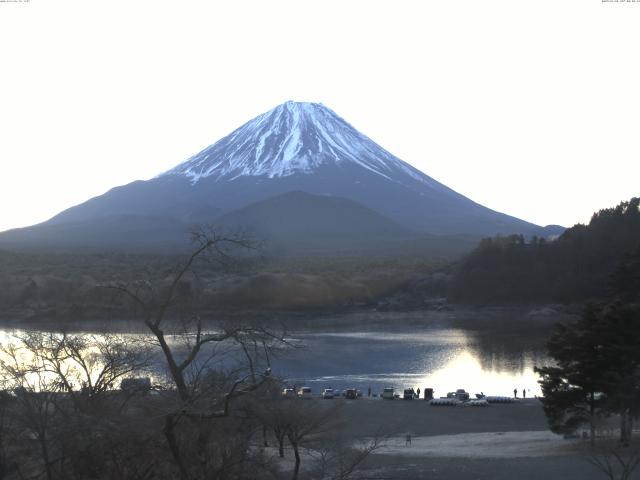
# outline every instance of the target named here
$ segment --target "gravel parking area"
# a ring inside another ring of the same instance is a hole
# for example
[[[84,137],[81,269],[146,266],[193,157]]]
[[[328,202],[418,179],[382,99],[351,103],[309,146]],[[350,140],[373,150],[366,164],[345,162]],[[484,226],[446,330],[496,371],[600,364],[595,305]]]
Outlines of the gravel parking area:
[[[569,480],[574,479],[595,480],[605,478],[588,461],[588,447],[582,440],[566,440],[550,432],[540,402],[536,399],[519,400],[508,404],[492,404],[487,407],[436,407],[423,400],[383,400],[379,398],[366,397],[355,400],[337,399],[332,400],[312,399],[321,407],[328,404],[341,404],[347,435],[355,440],[377,435],[386,437],[385,445],[369,457],[362,472],[362,478],[376,479],[509,480],[516,478],[520,480]],[[406,434],[411,434],[411,446],[406,445]]]
[[[326,403],[335,402],[342,404],[349,434],[357,438],[374,436],[378,434],[391,436],[409,434],[416,436],[448,435],[465,433],[536,431],[547,431],[548,427],[541,403],[536,399],[519,400],[513,403],[503,404],[491,404],[485,407],[445,406],[431,406],[428,401],[419,399],[413,400],[384,400],[378,397],[365,397],[355,400],[338,399],[330,400],[314,399],[313,401]]]

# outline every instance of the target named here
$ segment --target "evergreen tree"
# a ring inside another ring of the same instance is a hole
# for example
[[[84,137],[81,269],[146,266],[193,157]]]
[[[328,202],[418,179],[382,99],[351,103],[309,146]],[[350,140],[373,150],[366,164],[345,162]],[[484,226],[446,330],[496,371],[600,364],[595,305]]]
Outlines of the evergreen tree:
[[[550,356],[556,361],[557,365],[552,367],[535,368],[541,377],[540,383],[543,391],[543,405],[551,430],[556,433],[570,434],[586,423],[590,424],[590,436],[592,445],[595,439],[595,425],[596,417],[600,412],[602,401],[601,393],[604,387],[603,370],[605,347],[598,333],[599,325],[598,307],[590,305],[585,310],[581,319],[573,325],[559,325],[547,344]]]
[[[604,306],[588,306],[580,320],[571,325],[559,327],[547,344],[549,353],[558,365],[551,367],[535,368],[541,376],[540,383],[544,394],[543,405],[552,431],[559,433],[573,433],[581,424],[589,423],[592,445],[595,438],[595,420],[599,414],[619,414],[621,421],[621,439],[624,444],[629,443],[632,427],[632,419],[640,416],[640,309],[638,305],[614,302]]]
[[[617,274],[620,279],[619,291],[626,289],[637,296],[640,291],[640,198],[633,198],[612,208],[600,210],[593,215],[588,225],[579,224],[566,230],[558,239],[549,242],[534,237],[527,242],[521,235],[514,235],[483,239],[475,250],[455,267],[455,277],[450,294],[453,299],[465,302],[493,303],[516,302],[568,302],[602,300],[606,298],[609,277],[618,264],[622,263]]]
[[[634,253],[626,255],[618,265],[611,277],[611,286],[615,297],[622,301],[629,302],[640,302],[640,246]]]
[[[607,399],[605,407],[608,411],[620,415],[620,431],[622,444],[627,445],[631,439],[632,425],[633,419],[640,415],[640,306],[636,304],[626,304],[615,302],[606,306],[602,312],[602,321],[599,329],[602,340],[606,346],[603,367],[607,369],[604,376],[604,384],[603,391],[606,395]]]

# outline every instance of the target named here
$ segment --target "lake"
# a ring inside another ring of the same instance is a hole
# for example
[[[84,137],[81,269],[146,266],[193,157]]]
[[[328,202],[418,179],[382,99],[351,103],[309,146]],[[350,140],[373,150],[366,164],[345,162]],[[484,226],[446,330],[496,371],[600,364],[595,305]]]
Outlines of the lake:
[[[406,388],[434,388],[436,396],[445,396],[447,392],[462,388],[473,394],[483,392],[488,395],[512,396],[515,388],[522,397],[522,389],[526,390],[527,396],[542,395],[533,366],[551,363],[545,353],[544,344],[549,332],[550,322],[535,328],[519,319],[493,317],[490,322],[477,320],[482,317],[472,312],[464,315],[454,314],[435,316],[431,314],[393,314],[392,321],[384,317],[365,325],[349,319],[346,324],[332,325],[311,329],[299,329],[288,338],[297,348],[278,349],[278,353],[272,360],[273,373],[291,385],[311,387],[317,394],[325,388],[343,389],[354,387],[366,393],[370,387],[375,394],[381,392],[384,387],[394,387],[397,391]],[[134,336],[140,335],[140,324],[136,323],[116,329]],[[6,343],[16,329],[0,329],[0,342]],[[78,330],[92,331],[85,327]],[[431,321],[424,321],[425,315]]]
[[[524,388],[528,396],[541,395],[534,366],[550,363],[544,352],[545,332],[528,333],[523,337],[513,333],[481,332],[456,328],[431,328],[421,329],[412,327],[390,331],[365,331],[304,333],[294,336],[301,348],[283,352],[273,363],[275,373],[284,377],[289,384],[300,386],[307,385],[317,392],[325,388],[342,389],[356,387],[366,393],[369,388],[378,393],[385,387],[394,387],[397,391],[409,387],[434,388],[436,396],[445,396],[447,392],[462,388],[473,394],[483,392],[488,395],[512,395],[515,387],[520,397]]]

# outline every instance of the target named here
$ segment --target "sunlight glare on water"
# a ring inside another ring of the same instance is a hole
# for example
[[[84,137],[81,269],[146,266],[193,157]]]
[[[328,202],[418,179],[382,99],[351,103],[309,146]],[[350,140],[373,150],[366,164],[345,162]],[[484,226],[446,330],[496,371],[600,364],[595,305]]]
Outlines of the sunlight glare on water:
[[[527,396],[540,395],[539,385],[537,384],[538,376],[534,373],[532,364],[520,372],[506,370],[488,370],[483,368],[479,360],[469,352],[465,350],[455,356],[443,367],[432,373],[425,375],[419,379],[416,386],[428,386],[436,389],[436,396],[446,396],[447,392],[454,391],[459,388],[463,388],[472,394],[483,392],[487,395],[499,395],[512,396],[514,388],[518,390],[518,396],[522,395],[522,388],[527,389]]]
[[[528,397],[541,394],[533,368],[536,363],[544,360],[541,346],[521,344],[511,336],[481,335],[461,329],[436,328],[393,332],[375,331],[311,333],[298,335],[305,348],[286,355],[277,362],[278,369],[291,384],[307,384],[317,391],[330,387],[342,389],[352,387],[365,391],[379,392],[385,387],[393,387],[398,391],[407,388],[433,388],[436,396],[445,396],[449,392],[462,388],[473,394],[483,392],[488,395],[512,396],[516,388],[520,397],[524,388]]]

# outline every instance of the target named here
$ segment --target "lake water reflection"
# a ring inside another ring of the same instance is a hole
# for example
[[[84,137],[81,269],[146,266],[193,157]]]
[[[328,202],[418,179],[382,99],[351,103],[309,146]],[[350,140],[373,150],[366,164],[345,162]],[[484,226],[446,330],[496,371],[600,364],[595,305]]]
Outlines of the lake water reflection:
[[[399,390],[407,387],[434,388],[436,396],[444,396],[448,392],[462,387],[472,394],[482,392],[489,395],[512,395],[515,387],[520,397],[524,388],[528,396],[541,395],[537,376],[533,370],[534,366],[550,363],[544,353],[544,344],[548,331],[520,331],[495,328],[476,330],[464,328],[419,327],[405,325],[392,328],[362,329],[358,331],[308,332],[297,333],[290,340],[301,348],[283,349],[271,360],[274,374],[297,386],[308,385],[316,392],[328,387],[340,389],[355,387],[366,393],[368,388],[377,393],[389,385]],[[219,362],[214,368],[231,368],[230,359],[238,357],[231,351],[220,352]],[[6,344],[19,331],[0,328],[0,343]],[[162,358],[158,351],[156,373],[164,370]],[[132,332],[124,334],[139,338],[143,331]]]
[[[462,387],[472,394],[481,392],[492,395],[512,395],[515,387],[520,397],[525,388],[528,396],[541,395],[534,366],[549,362],[544,354],[544,335],[527,333],[523,336],[515,333],[481,332],[461,329],[433,328],[429,329],[409,329],[402,331],[371,331],[298,334],[295,338],[305,347],[283,353],[274,363],[274,371],[284,376],[290,384],[305,384],[317,391],[329,387],[342,389],[354,386],[366,392],[369,387],[376,393],[388,386],[400,389],[408,387],[434,388],[437,397]]]

